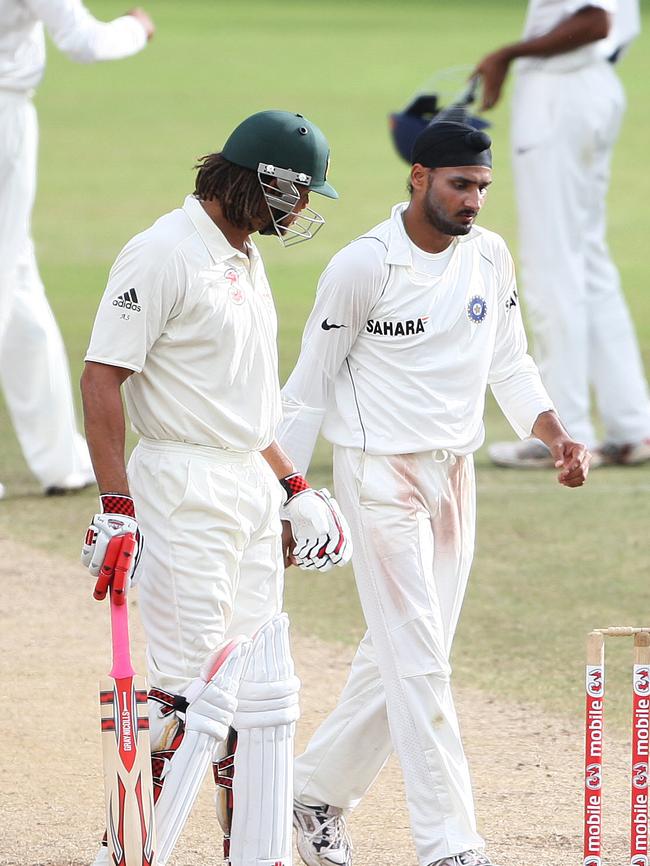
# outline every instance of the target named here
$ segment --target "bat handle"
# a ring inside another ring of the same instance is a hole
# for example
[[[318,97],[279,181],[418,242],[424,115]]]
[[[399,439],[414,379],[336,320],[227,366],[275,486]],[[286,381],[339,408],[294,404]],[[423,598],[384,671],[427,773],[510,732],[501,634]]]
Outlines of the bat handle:
[[[110,675],[116,679],[135,675],[131,660],[128,620],[128,609],[123,588],[125,584],[126,575],[135,547],[135,539],[131,533],[120,537],[121,547],[115,566],[115,575],[114,580],[118,590],[111,586],[110,595],[111,628],[112,642],[113,664]]]

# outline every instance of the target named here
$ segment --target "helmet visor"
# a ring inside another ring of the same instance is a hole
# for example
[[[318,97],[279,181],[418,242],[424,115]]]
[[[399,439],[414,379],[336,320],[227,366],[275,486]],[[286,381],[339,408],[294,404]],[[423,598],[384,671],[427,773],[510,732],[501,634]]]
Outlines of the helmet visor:
[[[332,199],[338,199],[339,197],[338,192],[326,181],[321,182],[323,183],[317,184],[313,184],[310,186],[310,190],[325,196]]]

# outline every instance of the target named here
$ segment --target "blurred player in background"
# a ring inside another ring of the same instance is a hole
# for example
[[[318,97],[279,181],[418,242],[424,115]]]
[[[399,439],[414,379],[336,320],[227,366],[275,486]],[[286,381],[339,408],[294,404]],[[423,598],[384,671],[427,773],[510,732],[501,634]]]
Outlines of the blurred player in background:
[[[321,130],[302,116],[282,111],[264,111],[247,118],[232,132],[223,149],[200,160],[194,194],[124,246],[112,269],[93,329],[82,380],[86,432],[99,488],[101,509],[88,530],[82,558],[93,574],[99,572],[110,537],[130,532],[147,536],[138,601],[147,637],[151,736],[160,866],[166,862],[217,746],[227,751],[214,768],[225,799],[219,817],[229,838],[226,856],[234,866],[290,863],[294,723],[298,716],[298,686],[290,653],[287,616],[281,612],[284,571],[280,510],[294,532],[293,560],[303,567],[325,570],[351,557],[345,521],[327,491],[313,491],[273,440],[281,409],[278,373],[276,310],[264,267],[251,233],[276,234],[286,246],[312,237],[325,220],[308,206],[310,192],[338,198],[326,178],[330,148]],[[130,422],[141,437],[125,469],[125,424],[121,396],[122,385]],[[216,658],[222,663],[212,678],[209,673]],[[108,860],[105,847],[96,862]]]
[[[62,338],[46,297],[38,271],[31,232],[31,216],[36,187],[38,129],[32,98],[45,68],[45,28],[58,48],[74,61],[85,63],[123,58],[141,51],[154,33],[154,25],[143,9],[136,9],[106,24],[95,19],[79,0],[0,0],[0,379],[7,406],[27,464],[48,495],[81,489],[95,481],[86,444],[77,428],[68,365]]]
[[[512,154],[518,210],[522,277],[540,374],[570,434],[593,448],[597,440],[590,416],[590,386],[593,390],[604,430],[603,442],[595,452],[595,463],[638,464],[650,460],[650,399],[634,329],[606,241],[606,199],[612,153],[620,128],[626,99],[614,66],[640,30],[639,0],[530,0],[523,41],[505,46],[481,59],[475,70],[482,77],[484,110],[497,104],[511,64],[515,61],[516,80],[512,106]],[[533,440],[521,443],[494,443],[488,451],[498,465],[518,467],[553,466],[553,457],[543,443]]]
[[[351,526],[354,572],[367,627],[337,707],[314,734],[304,754],[296,761],[294,818],[300,855],[309,866],[349,866],[352,856],[343,813],[359,804],[394,748],[403,771],[413,836],[420,866],[479,866],[490,863],[477,832],[471,784],[451,691],[450,652],[473,557],[475,514],[473,452],[482,444],[485,393],[488,383],[519,436],[538,435],[552,451],[561,483],[572,488],[585,482],[589,453],[563,430],[527,350],[511,256],[500,236],[474,225],[492,179],[489,136],[465,124],[436,120],[417,137],[412,153],[409,202],[394,206],[391,217],[337,253],[321,276],[315,305],[305,328],[299,360],[283,391],[283,419],[278,440],[301,470],[307,469],[319,428],[334,445],[334,481],[337,498]]]

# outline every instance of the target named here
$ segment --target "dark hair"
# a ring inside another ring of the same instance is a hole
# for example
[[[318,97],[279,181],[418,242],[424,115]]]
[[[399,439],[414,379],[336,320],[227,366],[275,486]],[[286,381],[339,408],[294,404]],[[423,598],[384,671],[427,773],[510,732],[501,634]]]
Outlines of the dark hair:
[[[220,153],[213,153],[200,158],[194,168],[198,170],[196,178],[194,195],[202,201],[218,200],[225,219],[237,228],[252,229],[259,218],[265,201],[262,188],[256,171],[236,165],[228,160]]]

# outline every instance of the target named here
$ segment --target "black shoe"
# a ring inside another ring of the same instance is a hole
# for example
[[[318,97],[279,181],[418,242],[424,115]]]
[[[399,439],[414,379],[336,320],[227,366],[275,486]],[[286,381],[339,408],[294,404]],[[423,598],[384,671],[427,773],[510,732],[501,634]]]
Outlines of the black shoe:
[[[55,496],[61,496],[73,493],[79,492],[92,486],[96,483],[95,477],[92,471],[85,473],[73,473],[66,478],[61,484],[50,485],[44,489],[44,495],[48,497]]]
[[[497,866],[485,854],[474,849],[472,849],[461,853],[449,856],[433,862],[430,866]]]

